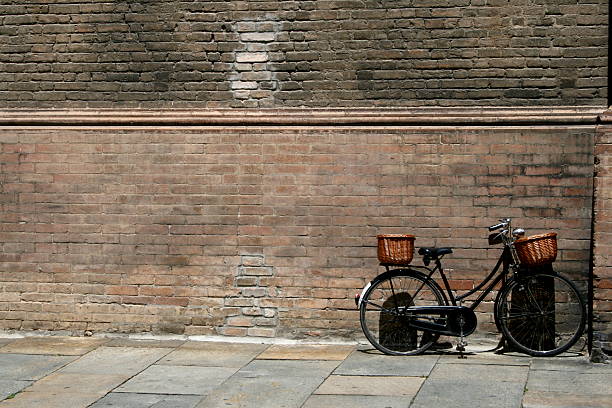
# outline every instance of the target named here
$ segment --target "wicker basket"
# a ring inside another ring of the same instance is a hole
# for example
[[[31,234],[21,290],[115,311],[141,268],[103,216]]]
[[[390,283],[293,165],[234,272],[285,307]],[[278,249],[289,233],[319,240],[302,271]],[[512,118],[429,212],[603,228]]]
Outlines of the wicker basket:
[[[381,264],[396,265],[408,265],[412,260],[413,256],[415,235],[408,235],[392,234],[390,235],[377,235],[378,243],[378,258]]]
[[[555,261],[557,254],[557,233],[547,233],[519,239],[514,243],[515,248],[521,264],[532,267],[551,263]]]

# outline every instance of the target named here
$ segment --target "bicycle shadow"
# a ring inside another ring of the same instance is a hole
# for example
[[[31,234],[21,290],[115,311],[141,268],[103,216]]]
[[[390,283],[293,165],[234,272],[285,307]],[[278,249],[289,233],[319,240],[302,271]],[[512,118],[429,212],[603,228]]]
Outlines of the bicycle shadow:
[[[499,358],[506,357],[514,359],[539,359],[537,358],[573,359],[586,356],[585,355],[584,351],[569,351],[553,357],[541,357],[531,356],[525,353],[513,350],[495,350],[473,351],[467,350],[463,352],[448,349],[428,350],[417,355],[413,355],[403,356],[399,355],[395,356],[386,354],[374,348],[369,348],[365,349],[358,349],[355,351],[365,354],[375,356],[402,357],[435,356],[439,356],[450,357],[454,356],[458,358],[463,358],[487,356]]]
[[[513,349],[503,338],[498,340],[496,345],[484,343],[481,341],[476,341],[476,347],[481,346],[476,350],[472,350],[468,349],[462,352],[456,350],[457,344],[452,340],[455,338],[446,338],[440,339],[428,349],[415,356],[457,356],[459,359],[461,356],[470,357],[485,355],[498,358],[505,357],[514,359],[547,358],[552,358],[573,359],[583,357],[589,353],[586,352],[587,344],[586,338],[582,337],[571,349],[554,356],[546,356],[540,357],[527,354],[519,350]],[[371,355],[388,355],[372,347],[368,347],[370,344],[364,344],[357,350],[363,353]]]

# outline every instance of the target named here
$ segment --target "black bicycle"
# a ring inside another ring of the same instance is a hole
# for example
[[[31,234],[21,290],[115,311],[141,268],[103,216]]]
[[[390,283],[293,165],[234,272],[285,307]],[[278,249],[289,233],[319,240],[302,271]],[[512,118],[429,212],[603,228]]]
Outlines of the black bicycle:
[[[503,250],[496,265],[488,276],[473,289],[459,296],[454,295],[441,263],[443,256],[453,252],[451,248],[420,248],[418,252],[423,258],[424,266],[405,265],[397,267],[398,262],[380,262],[387,270],[367,284],[355,299],[360,311],[360,323],[366,337],[374,347],[384,353],[394,355],[414,355],[427,351],[442,335],[460,337],[457,349],[462,355],[466,344],[464,338],[475,332],[477,320],[474,310],[496,286],[501,285],[494,302],[494,320],[506,343],[505,348],[536,356],[553,356],[568,350],[577,343],[584,331],[586,318],[585,303],[573,282],[553,271],[552,264],[556,256],[556,233],[544,234],[526,238],[522,229],[512,229],[510,219],[503,219],[499,224],[489,227],[490,232],[496,231],[489,236],[489,244],[503,244]],[[396,245],[410,240],[383,243],[382,251],[402,247]],[[469,307],[461,305],[465,299],[478,293],[478,297]],[[445,290],[432,278],[438,271]],[[379,259],[381,259],[381,242],[379,238]],[[408,263],[413,258],[410,252]],[[435,267],[428,267],[432,261]]]

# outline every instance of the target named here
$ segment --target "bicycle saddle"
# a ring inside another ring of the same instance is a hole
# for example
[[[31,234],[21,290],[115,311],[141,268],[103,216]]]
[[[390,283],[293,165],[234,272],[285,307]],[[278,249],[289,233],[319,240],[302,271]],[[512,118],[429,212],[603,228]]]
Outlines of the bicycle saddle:
[[[432,247],[425,247],[419,249],[418,254],[432,259],[436,259],[444,255],[449,254],[453,252],[452,248],[444,247],[440,248]]]

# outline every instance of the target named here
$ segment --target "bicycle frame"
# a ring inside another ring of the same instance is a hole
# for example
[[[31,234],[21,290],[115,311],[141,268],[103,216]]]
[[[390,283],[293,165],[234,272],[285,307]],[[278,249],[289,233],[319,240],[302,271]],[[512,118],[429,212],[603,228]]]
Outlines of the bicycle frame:
[[[441,264],[440,258],[435,259],[436,265],[434,269],[424,268],[430,271],[429,278],[431,279],[436,270],[439,271],[448,297],[453,305],[461,304],[463,300],[473,295],[482,289],[490,282],[490,283],[482,293],[469,307],[472,311],[478,306],[499,282],[505,283],[505,279],[511,268],[514,273],[518,272],[519,259],[514,246],[515,237],[522,236],[525,230],[517,230],[513,231],[511,224],[511,218],[501,220],[500,224],[489,227],[490,232],[502,229],[493,239],[494,243],[503,242],[503,250],[495,266],[489,275],[473,289],[462,295],[455,297],[451,289]],[[503,267],[501,273],[497,274],[500,267]]]
[[[416,269],[422,269],[428,271],[427,275],[430,280],[437,270],[440,275],[444,285],[445,294],[453,306],[457,306],[458,301],[460,303],[467,298],[475,294],[486,286],[486,288],[478,298],[468,307],[473,310],[480,304],[499,282],[504,283],[506,277],[510,271],[510,266],[514,265],[511,247],[505,244],[504,249],[495,266],[486,278],[482,281],[473,289],[462,295],[458,296],[454,295],[449,282],[444,272],[440,259],[435,260],[436,265],[433,269],[423,266],[411,266]],[[502,269],[501,273],[497,274],[500,268]]]

